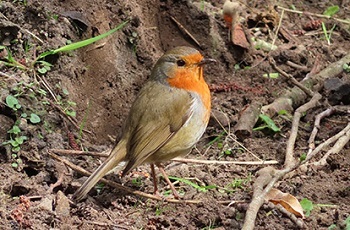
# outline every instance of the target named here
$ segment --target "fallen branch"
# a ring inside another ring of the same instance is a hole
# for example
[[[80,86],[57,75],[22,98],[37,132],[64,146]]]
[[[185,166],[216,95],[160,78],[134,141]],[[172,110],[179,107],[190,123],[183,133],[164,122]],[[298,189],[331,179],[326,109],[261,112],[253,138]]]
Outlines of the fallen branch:
[[[287,143],[286,153],[285,160],[285,167],[291,167],[295,164],[294,151],[294,147],[298,131],[299,126],[299,122],[302,115],[304,113],[310,109],[315,107],[317,106],[319,101],[322,97],[319,93],[315,93],[311,100],[298,108],[295,113],[293,119],[291,131],[289,139]]]
[[[245,218],[244,224],[242,230],[250,230],[254,228],[257,215],[260,208],[265,201],[265,197],[273,187],[275,183],[288,173],[294,170],[300,166],[300,161],[298,164],[294,158],[293,149],[297,134],[301,114],[316,106],[318,101],[322,97],[317,92],[309,102],[298,108],[294,115],[291,134],[288,141],[287,145],[285,161],[283,169],[277,170],[270,166],[264,168],[258,171],[258,176],[256,180],[253,185],[253,197],[251,202],[248,207]]]
[[[196,38],[184,27],[181,23],[172,16],[170,16],[171,20],[178,26],[180,30],[186,34],[197,44],[199,48],[202,48],[200,44]]]
[[[276,64],[275,60],[271,57],[270,56],[269,61],[273,68],[283,76],[292,82],[295,86],[299,87],[302,91],[310,97],[314,96],[313,95],[313,92],[308,88],[306,87],[302,84],[297,81],[292,75],[288,74],[276,65]]]
[[[299,106],[304,103],[307,98],[307,94],[302,90],[296,86],[291,89],[287,90],[282,96],[278,98],[272,103],[268,105],[263,106],[261,110],[263,113],[269,115],[272,119],[279,111],[284,110],[291,112],[295,108]],[[323,86],[323,82],[327,79],[335,77],[343,71],[343,65],[350,62],[350,53],[338,61],[331,64],[317,74],[312,75],[307,77],[300,83],[307,88],[314,91],[314,92],[318,92]]]
[[[234,133],[240,141],[241,140],[246,139],[246,138],[251,136],[253,128],[259,117],[261,108],[261,103],[259,102],[254,102],[251,104],[246,108],[242,111],[239,119],[236,124],[234,128]]]

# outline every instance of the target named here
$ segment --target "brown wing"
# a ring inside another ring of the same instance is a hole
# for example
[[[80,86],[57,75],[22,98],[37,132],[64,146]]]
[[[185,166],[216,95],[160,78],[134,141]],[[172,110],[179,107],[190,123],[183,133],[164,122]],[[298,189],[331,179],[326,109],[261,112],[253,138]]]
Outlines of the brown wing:
[[[168,142],[173,136],[188,120],[192,116],[193,110],[192,112],[193,99],[189,93],[184,90],[173,88],[157,83],[149,82],[144,87],[135,101],[130,112],[129,118],[131,118],[129,127],[126,128],[129,132],[129,141],[127,145],[127,155],[126,157],[129,161],[123,172],[124,175],[134,168],[142,164],[153,154]]]

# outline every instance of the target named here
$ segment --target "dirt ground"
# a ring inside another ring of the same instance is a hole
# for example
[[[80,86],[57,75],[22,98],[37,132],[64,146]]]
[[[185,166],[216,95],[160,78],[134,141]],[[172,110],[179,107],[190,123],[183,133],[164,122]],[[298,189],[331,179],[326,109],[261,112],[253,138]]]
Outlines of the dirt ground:
[[[79,149],[99,152],[110,149],[120,134],[121,128],[132,102],[149,75],[154,63],[166,50],[181,45],[196,47],[204,56],[216,59],[218,63],[205,67],[205,77],[212,90],[212,108],[222,126],[212,117],[206,132],[188,158],[207,160],[252,161],[259,159],[279,161],[275,168],[282,168],[292,120],[279,115],[273,119],[282,132],[274,134],[255,130],[251,136],[239,141],[231,133],[245,107],[255,101],[267,105],[293,85],[281,76],[275,79],[262,76],[275,71],[267,59],[268,51],[242,48],[233,44],[222,16],[223,1],[147,0],[113,1],[109,0],[85,1],[70,0],[34,1],[0,1],[0,44],[8,48],[7,54],[1,49],[0,59],[5,60],[9,52],[22,65],[29,66],[39,53],[104,33],[127,20],[131,20],[123,29],[102,40],[78,50],[50,56],[44,60],[53,65],[45,74],[38,74],[39,65],[23,70],[0,63],[0,142],[5,142],[15,135],[7,133],[16,123],[22,131],[19,135],[28,137],[17,152],[12,151],[9,144],[0,146],[0,229],[240,229],[243,225],[245,213],[252,196],[252,187],[258,170],[265,166],[258,165],[167,163],[166,171],[171,176],[185,178],[202,187],[209,186],[203,191],[183,182],[175,183],[184,200],[201,200],[201,204],[175,204],[138,197],[100,184],[90,192],[87,199],[75,205],[68,200],[86,178],[49,156],[50,149]],[[288,39],[280,33],[275,40],[276,50],[269,53],[281,69],[300,80],[313,70],[319,71],[350,52],[350,31],[348,23],[285,11],[283,21],[279,20],[282,12],[277,6],[320,14],[332,4],[341,7],[335,17],[349,20],[350,6],[349,1],[297,1],[287,0],[268,4],[264,1],[250,1],[241,5],[240,16],[246,34],[272,44],[278,26],[293,38]],[[326,167],[307,167],[278,182],[275,187],[300,199],[306,198],[314,204],[313,210],[303,221],[306,229],[349,229],[345,222],[350,214],[350,146],[348,142],[340,153],[329,156]],[[255,229],[299,229],[295,222],[275,207],[263,205],[257,216]],[[151,194],[153,190],[153,182],[149,175],[149,165],[143,165],[122,179],[117,174],[106,177],[127,186]],[[302,119],[294,153],[299,157],[308,150],[308,141],[316,115],[326,109],[324,104],[310,111]],[[320,143],[342,130],[349,121],[349,114],[336,114],[323,120],[315,142]],[[95,170],[104,158],[88,156],[62,155],[62,157],[89,171]],[[350,104],[348,87],[342,97],[326,90],[320,92],[332,104]],[[14,95],[22,107],[16,111],[5,104],[8,95]],[[319,20],[323,21],[328,31],[335,27],[328,45]],[[36,113],[41,119],[36,125],[22,114]],[[337,77],[350,85],[350,74],[344,71]],[[76,128],[65,114],[76,111]],[[162,195],[169,191],[162,178],[158,176]],[[198,41],[199,45],[175,23],[173,17]],[[293,67],[286,62],[294,62],[303,68]]]

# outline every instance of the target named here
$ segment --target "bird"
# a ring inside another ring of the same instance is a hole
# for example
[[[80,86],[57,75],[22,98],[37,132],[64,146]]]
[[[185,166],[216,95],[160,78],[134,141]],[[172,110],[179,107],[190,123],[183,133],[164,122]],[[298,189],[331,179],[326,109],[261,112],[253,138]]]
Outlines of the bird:
[[[217,61],[214,59],[206,58],[195,48],[184,46],[178,46],[164,53],[158,60],[152,70],[149,78],[139,92],[131,107],[124,126],[120,140],[113,147],[108,157],[90,176],[73,195],[73,199],[77,201],[81,201],[100,179],[111,171],[121,162],[126,162],[126,165],[122,172],[121,176],[125,175],[135,168],[146,163],[150,164],[153,177],[154,193],[158,193],[154,167],[156,165],[166,181],[170,186],[175,198],[179,198],[179,196],[166,174],[163,167],[162,163],[170,160],[176,157],[188,154],[201,137],[205,131],[210,117],[211,103],[211,97],[209,87],[203,76],[203,65]]]

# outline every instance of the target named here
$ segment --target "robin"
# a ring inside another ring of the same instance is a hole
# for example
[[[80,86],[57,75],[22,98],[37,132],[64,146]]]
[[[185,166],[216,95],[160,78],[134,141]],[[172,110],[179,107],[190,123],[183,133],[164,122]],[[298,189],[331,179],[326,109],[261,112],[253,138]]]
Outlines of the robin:
[[[189,47],[181,46],[173,49],[167,52],[158,60],[153,69],[150,77],[148,81],[140,91],[131,108],[124,127],[122,137],[118,143],[114,146],[108,158],[101,164],[75,193],[72,197],[78,201],[82,199],[98,181],[121,162],[126,161],[126,166],[122,172],[122,176],[144,163],[150,163],[154,182],[154,190],[157,194],[157,184],[155,178],[154,165],[156,165],[173,191],[174,197],[179,197],[173,185],[168,178],[161,163],[176,157],[188,154],[192,148],[200,138],[206,129],[210,116],[211,98],[209,88],[203,77],[203,65],[213,62],[216,60],[204,58],[196,49]]]

